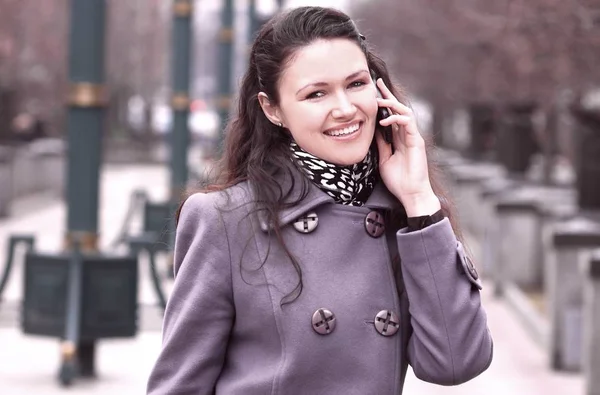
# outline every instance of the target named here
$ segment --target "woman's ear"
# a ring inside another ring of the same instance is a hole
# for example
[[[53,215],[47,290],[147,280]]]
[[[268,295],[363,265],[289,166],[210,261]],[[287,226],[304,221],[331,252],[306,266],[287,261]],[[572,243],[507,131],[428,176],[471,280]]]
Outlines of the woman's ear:
[[[258,100],[261,107],[266,117],[274,124],[280,126],[284,126],[280,116],[278,107],[272,104],[268,97],[266,93],[262,92],[258,92]]]

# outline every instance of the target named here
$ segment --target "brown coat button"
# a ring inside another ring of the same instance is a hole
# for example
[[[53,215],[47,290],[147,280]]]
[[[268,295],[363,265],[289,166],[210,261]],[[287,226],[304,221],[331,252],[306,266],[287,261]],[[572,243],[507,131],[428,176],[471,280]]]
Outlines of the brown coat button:
[[[462,243],[457,242],[457,248],[459,269],[464,273],[468,280],[480,290],[482,289],[482,285],[479,274],[473,262],[470,258],[465,252]]]
[[[393,311],[387,310],[382,310],[376,315],[374,323],[377,332],[384,336],[392,336],[398,332],[399,326],[399,320],[397,315]]]
[[[336,324],[336,320],[334,315],[331,311],[327,309],[321,308],[314,313],[312,317],[312,326],[315,331],[319,334],[324,335],[330,334],[335,328]]]
[[[317,228],[318,224],[318,218],[317,214],[313,212],[303,217],[298,218],[293,224],[294,228],[298,231],[302,233],[311,233]]]
[[[385,226],[384,222],[383,217],[379,212],[375,211],[371,211],[365,218],[365,226],[367,233],[371,236],[375,238],[382,236],[385,230]]]

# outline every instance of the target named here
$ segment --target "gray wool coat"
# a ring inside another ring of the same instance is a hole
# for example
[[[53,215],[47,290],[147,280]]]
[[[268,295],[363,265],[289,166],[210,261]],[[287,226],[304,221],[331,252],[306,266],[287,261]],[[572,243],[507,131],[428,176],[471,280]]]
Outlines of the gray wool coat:
[[[198,395],[202,394],[249,395],[341,394],[346,395],[400,395],[409,363],[419,379],[443,385],[456,385],[471,379],[487,369],[492,359],[492,341],[481,302],[479,279],[447,219],[415,232],[387,227],[379,238],[367,233],[366,218],[372,211],[383,213],[399,204],[381,183],[377,185],[364,207],[335,204],[330,196],[311,184],[308,196],[299,204],[284,210],[280,215],[283,237],[302,268],[303,291],[294,302],[282,305],[282,299],[295,289],[299,275],[276,242],[263,215],[252,211],[252,194],[247,184],[242,183],[224,192],[192,195],[184,204],[177,229],[174,259],[176,278],[164,317],[163,346],[149,379],[146,393],[153,395]],[[309,214],[316,214],[311,220],[301,221]],[[390,258],[399,253],[401,263]]]

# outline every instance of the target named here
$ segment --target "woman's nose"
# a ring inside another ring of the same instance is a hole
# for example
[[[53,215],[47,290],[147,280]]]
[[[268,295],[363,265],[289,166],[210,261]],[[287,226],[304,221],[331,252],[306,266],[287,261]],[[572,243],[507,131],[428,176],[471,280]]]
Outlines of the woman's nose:
[[[357,110],[356,106],[352,102],[348,96],[344,94],[339,94],[337,102],[335,107],[331,114],[335,118],[346,118],[354,116]]]

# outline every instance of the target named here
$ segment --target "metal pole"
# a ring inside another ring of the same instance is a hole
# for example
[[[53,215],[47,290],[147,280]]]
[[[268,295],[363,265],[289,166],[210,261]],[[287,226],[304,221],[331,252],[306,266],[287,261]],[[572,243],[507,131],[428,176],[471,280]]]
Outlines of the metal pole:
[[[249,22],[250,20],[249,27],[250,28],[249,35],[249,40],[250,45],[254,40],[259,29],[259,24],[257,12],[256,4],[258,0],[250,0],[248,12],[249,16]]]
[[[222,26],[219,34],[220,48],[220,68],[218,83],[219,94],[216,103],[220,119],[220,128],[222,139],[224,135],[224,131],[229,115],[231,100],[231,79],[233,67],[233,40],[234,34],[233,30],[234,4],[234,0],[224,0],[224,4],[222,12]]]
[[[83,287],[83,262],[82,255],[79,249],[79,241],[75,239],[72,242],[72,254],[69,263],[66,305],[66,321],[64,329],[64,340],[61,348],[63,351],[63,364],[59,376],[60,380],[63,385],[70,385],[76,373],[75,360],[75,344],[80,343],[81,337],[81,324]]]
[[[101,161],[101,146],[104,123],[103,119],[107,103],[104,69],[105,47],[104,39],[105,23],[105,0],[71,0],[71,7],[69,62],[69,89],[67,103],[68,168],[67,173],[67,246],[73,232],[77,232],[81,237],[83,250],[97,250],[99,181],[99,176]]]
[[[188,123],[190,108],[190,99],[189,95],[190,87],[192,24],[193,4],[192,0],[175,0],[173,6],[173,13],[174,19],[172,37],[172,97],[171,104],[173,111],[173,126],[170,134],[171,140],[171,200],[175,202],[179,200],[186,187],[188,179],[188,168],[187,163],[190,134]]]
[[[82,251],[96,251],[98,244],[98,220],[99,178],[101,159],[102,136],[107,98],[104,69],[105,57],[105,24],[106,0],[71,0],[70,32],[69,43],[69,85],[67,103],[67,129],[68,147],[67,190],[67,222],[66,247],[70,248],[73,240],[80,240]],[[80,364],[80,372],[82,376],[94,376],[94,366],[95,342],[90,341],[77,344],[77,354]],[[70,357],[64,353],[63,358]]]

